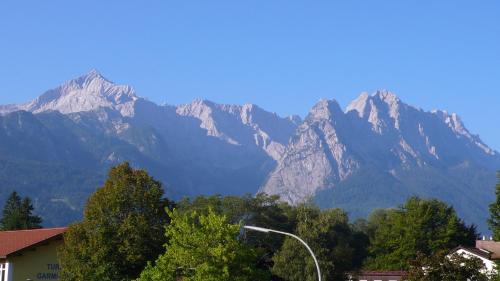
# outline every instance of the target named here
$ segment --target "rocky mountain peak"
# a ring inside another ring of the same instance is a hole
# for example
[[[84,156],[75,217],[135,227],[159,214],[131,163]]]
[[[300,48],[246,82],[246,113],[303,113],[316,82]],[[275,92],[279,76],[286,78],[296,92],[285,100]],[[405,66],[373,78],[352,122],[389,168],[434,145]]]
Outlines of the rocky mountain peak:
[[[91,69],[89,72],[79,77],[72,80],[83,86],[86,83],[88,83],[92,81],[97,80],[108,82],[112,82],[111,81],[107,79],[96,69]]]
[[[386,90],[380,90],[371,95],[367,94],[369,93],[364,92],[356,99],[347,106],[346,112],[357,111],[358,115],[361,117],[369,116],[372,110],[385,111],[389,112],[391,116],[394,116],[402,105],[404,105],[397,95],[393,93]]]
[[[369,106],[371,101],[371,97],[367,92],[363,92],[359,97],[350,103],[347,107],[346,112],[356,111],[360,118],[362,118],[368,114],[369,114]]]
[[[459,115],[455,113],[448,113],[447,111],[437,110],[433,110],[431,113],[435,115],[451,129],[456,135],[469,141],[479,148],[486,154],[494,156],[498,154],[495,150],[492,149],[488,146],[481,140],[479,136],[472,134],[466,127]]]
[[[92,95],[99,95],[103,97],[113,99],[117,102],[125,102],[129,99],[138,99],[134,89],[130,86],[126,85],[118,85],[104,77],[100,72],[95,69],[93,69],[86,74],[62,84],[59,88],[64,89],[62,92],[63,95],[68,95],[71,90],[82,90],[81,94]]]
[[[372,97],[377,98],[387,103],[388,104],[396,104],[400,102],[402,102],[401,101],[397,95],[387,90],[383,89],[384,90],[379,90],[374,93]]]
[[[371,122],[374,132],[381,133],[390,127],[399,129],[400,125],[400,113],[402,108],[406,106],[396,95],[386,90],[380,90],[371,95],[367,93],[363,93],[347,107],[346,112],[356,112],[360,118],[367,119],[370,124]]]
[[[177,110],[176,110],[178,114],[188,116],[195,116],[201,118],[208,118],[208,115],[212,114],[213,107],[216,105],[212,102],[207,100],[197,98],[190,103],[177,106]]]
[[[330,100],[325,99],[321,99],[311,110],[308,115],[307,119],[317,120],[326,119],[324,120],[329,120],[343,116],[344,114],[338,102],[334,99]]]
[[[58,111],[64,114],[80,112],[91,111],[101,108],[110,108],[118,111],[124,116],[130,116],[134,114],[133,109],[134,102],[140,98],[136,96],[134,89],[127,85],[117,85],[100,74],[97,70],[94,69],[86,74],[66,82],[54,89],[47,91],[37,98],[27,103],[15,106],[12,110],[24,110],[36,113],[47,111]]]

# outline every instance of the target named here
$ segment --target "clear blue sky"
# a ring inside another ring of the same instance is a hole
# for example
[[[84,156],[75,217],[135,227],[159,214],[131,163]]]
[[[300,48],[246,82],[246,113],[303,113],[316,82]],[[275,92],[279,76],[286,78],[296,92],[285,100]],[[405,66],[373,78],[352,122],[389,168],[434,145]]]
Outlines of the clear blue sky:
[[[57,0],[43,1],[1,0],[0,5],[0,103],[13,103],[29,100],[64,81],[96,68],[112,81],[133,85],[139,94],[156,102],[181,103],[200,97],[223,103],[238,103],[251,102],[282,115],[297,114],[304,115],[319,98],[336,98],[344,106],[361,92],[384,88],[396,92],[405,102],[427,109],[439,108],[459,113],[468,127],[495,149],[500,150],[500,0],[467,1],[419,0],[280,1],[276,0],[226,1],[131,1],[95,0],[77,1]]]

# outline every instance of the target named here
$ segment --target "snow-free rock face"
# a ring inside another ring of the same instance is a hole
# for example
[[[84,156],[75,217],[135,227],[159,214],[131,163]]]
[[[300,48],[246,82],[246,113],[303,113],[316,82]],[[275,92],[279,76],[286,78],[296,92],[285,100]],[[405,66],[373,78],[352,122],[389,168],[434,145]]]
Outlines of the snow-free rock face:
[[[372,125],[373,131],[379,134],[382,134],[387,131],[389,127],[393,127],[396,129],[400,129],[400,111],[402,107],[406,107],[406,105],[402,104],[398,97],[394,94],[386,91],[380,91],[371,96],[366,93],[364,93],[347,107],[347,112],[354,111],[358,114],[359,117],[367,120]]]
[[[472,212],[471,208],[480,209],[481,219],[486,219],[488,201],[491,200],[494,178],[494,171],[500,168],[500,155],[467,130],[456,114],[450,114],[440,111],[427,112],[403,103],[395,94],[385,91],[379,91],[372,95],[364,93],[350,104],[344,113],[335,101],[321,100],[310,112],[308,116],[292,138],[284,154],[260,190],[270,194],[279,194],[286,202],[299,203],[314,197],[324,207],[338,206],[345,208],[354,215],[366,215],[373,207],[390,207],[401,203],[407,196],[416,195],[439,198],[453,204],[461,203],[456,208],[463,213]],[[488,184],[481,180],[464,179],[463,174],[483,174],[487,171]],[[379,182],[370,193],[365,189],[374,183]],[[378,194],[384,194],[382,199]]]
[[[124,116],[129,116],[133,115],[133,108],[134,102],[138,99],[132,87],[124,85],[117,85],[103,77],[97,70],[92,70],[87,74],[67,82],[56,88],[46,92],[34,100],[25,104],[5,106],[0,108],[0,112],[7,113],[17,110],[23,110],[35,113],[50,111],[58,111],[64,114],[79,112],[91,111],[100,108],[112,108],[118,111]]]
[[[470,134],[456,114],[449,114],[439,111],[427,112],[403,103],[395,94],[385,91],[380,91],[372,95],[364,93],[349,105],[344,113],[335,101],[320,101],[311,111],[292,139],[284,155],[280,160],[277,167],[261,190],[268,193],[280,195],[291,202],[299,202],[315,195],[318,190],[333,188],[361,168],[372,166],[396,176],[398,171],[427,167],[453,167],[469,161],[494,169],[500,164],[499,155],[481,141],[478,137]]]
[[[222,139],[231,144],[238,145],[243,145],[256,146],[266,151],[272,158],[276,160],[282,155],[290,137],[294,132],[297,126],[296,122],[297,118],[283,118],[273,113],[268,112],[253,104],[235,105],[223,105],[200,99],[188,104],[177,106],[177,113],[180,115],[193,117],[201,120],[200,127],[206,130],[208,135]]]
[[[315,195],[318,190],[329,188],[334,183],[346,178],[356,170],[359,164],[350,152],[342,139],[343,124],[345,117],[340,107],[336,101],[322,100],[313,108],[304,122],[298,129],[274,171],[261,191],[271,194],[277,194],[283,199],[291,203],[299,203]]]

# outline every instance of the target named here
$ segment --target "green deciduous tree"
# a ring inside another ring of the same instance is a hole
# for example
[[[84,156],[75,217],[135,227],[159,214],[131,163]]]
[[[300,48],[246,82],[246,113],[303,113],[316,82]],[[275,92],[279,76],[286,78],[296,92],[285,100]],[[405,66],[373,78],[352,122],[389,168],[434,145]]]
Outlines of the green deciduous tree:
[[[490,212],[490,217],[488,221],[489,226],[493,233],[493,239],[496,241],[500,241],[500,170],[497,174],[497,178],[498,180],[495,193],[496,193],[496,201],[491,204],[490,204],[489,208]]]
[[[257,269],[257,264],[259,256],[255,250],[238,239],[240,231],[240,224],[229,224],[225,216],[217,214],[210,208],[207,212],[201,213],[195,211],[181,212],[175,211],[169,212],[171,223],[166,229],[166,234],[169,242],[165,245],[166,253],[159,257],[154,266],[149,264],[138,280],[143,281],[175,281],[179,280],[188,281],[259,281],[270,280],[265,271]]]
[[[200,196],[192,200],[185,199],[178,203],[178,212],[188,212],[195,211],[205,213],[210,209],[219,214],[225,215],[229,223],[237,224],[241,222],[244,224],[277,229],[285,231],[292,231],[295,227],[295,219],[296,213],[294,208],[287,204],[279,201],[279,197],[266,195],[261,193],[255,196],[247,195],[241,197],[237,196],[230,196],[222,197],[218,195],[208,197]],[[243,238],[248,243],[254,246],[268,248],[272,250],[276,250],[280,248],[283,241],[283,237],[277,236],[263,236],[252,232],[247,232]]]
[[[411,264],[408,281],[434,281],[438,280],[445,281],[486,281],[491,280],[485,272],[485,267],[483,262],[479,258],[473,257],[468,257],[458,254],[447,255],[446,253],[439,253],[430,257],[420,254],[417,257]]]
[[[360,266],[363,259],[363,251],[365,239],[357,233],[353,232],[348,222],[348,217],[344,211],[337,209],[330,209],[323,212],[316,208],[305,205],[300,205],[297,210],[297,216],[298,222],[295,233],[309,244],[319,261],[322,273],[323,280],[345,280],[347,272],[355,269]],[[282,278],[289,281],[313,281],[317,280],[316,268],[313,260],[306,248],[298,241],[292,238],[287,238],[284,243],[281,249],[273,258],[275,262],[273,269],[273,273]]]
[[[0,229],[5,230],[21,230],[41,228],[41,224],[42,220],[39,216],[32,214],[34,209],[29,197],[21,198],[14,190],[11,194],[7,200],[4,207],[2,219],[0,221]]]
[[[124,163],[111,169],[104,186],[100,188],[89,198],[85,208],[83,221],[70,226],[64,236],[65,244],[60,250],[60,260],[62,267],[61,280],[96,280],[105,281],[132,280],[138,277],[148,261],[155,260],[162,251],[162,246],[165,242],[164,227],[168,220],[165,210],[171,204],[167,199],[163,199],[163,190],[160,183],[156,181],[143,170],[137,170],[130,167],[128,163]]]
[[[475,226],[467,226],[457,215],[453,208],[437,200],[428,200],[412,197],[398,209],[390,210],[375,217],[378,225],[371,239],[370,253],[371,257],[365,266],[369,269],[384,270],[393,270],[408,269],[410,260],[415,259],[417,252],[429,256],[444,251],[448,251],[459,245],[468,246],[473,246],[477,237]]]

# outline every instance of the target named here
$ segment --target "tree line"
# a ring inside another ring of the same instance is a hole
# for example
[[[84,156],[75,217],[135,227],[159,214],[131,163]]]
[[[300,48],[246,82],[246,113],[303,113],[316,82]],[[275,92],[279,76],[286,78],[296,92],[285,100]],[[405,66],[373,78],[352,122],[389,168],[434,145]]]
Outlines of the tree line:
[[[315,264],[306,249],[296,240],[273,234],[244,231],[242,225],[251,225],[295,233],[309,244],[318,258],[324,280],[347,280],[350,275],[362,270],[404,270],[409,272],[409,280],[492,280],[496,278],[485,274],[480,260],[448,255],[457,246],[474,246],[479,236],[475,226],[466,224],[449,205],[438,200],[413,197],[397,208],[376,210],[367,218],[350,222],[346,212],[336,208],[321,210],[309,202],[293,206],[280,201],[278,197],[261,194],[254,196],[201,196],[174,202],[164,197],[162,185],[143,170],[133,169],[127,162],[111,169],[104,185],[88,198],[82,221],[70,225],[64,236],[65,243],[59,250],[61,269],[61,280],[101,280],[105,281],[124,280],[152,281],[161,280],[266,281],[270,280],[307,281],[317,280]],[[500,173],[497,188],[497,201],[491,204],[492,215],[489,222],[496,238],[500,237]],[[33,225],[38,227],[41,221],[35,219]]]

